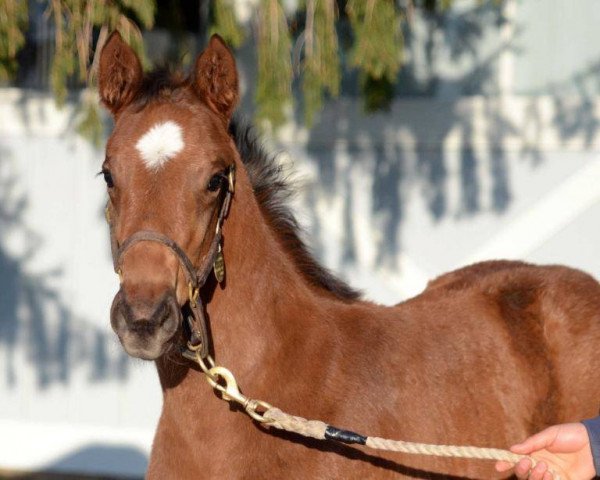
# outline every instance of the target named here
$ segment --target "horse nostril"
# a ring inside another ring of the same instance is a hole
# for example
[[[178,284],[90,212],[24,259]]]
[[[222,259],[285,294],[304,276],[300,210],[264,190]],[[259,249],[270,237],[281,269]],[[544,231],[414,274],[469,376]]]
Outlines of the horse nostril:
[[[159,307],[158,315],[156,315],[157,323],[159,327],[163,326],[165,322],[169,319],[172,313],[172,311],[168,302],[163,302],[161,306],[162,307]]]
[[[115,296],[111,308],[110,316],[111,324],[113,328],[116,332],[123,331],[129,324],[129,313],[121,294],[120,293]]]
[[[155,328],[159,328],[164,330],[173,331],[177,328],[179,321],[178,305],[174,296],[175,295],[168,295],[163,299],[155,310],[150,319],[149,323],[153,325]]]
[[[177,330],[180,320],[181,315],[179,306],[176,299],[175,295],[170,295],[163,301],[163,309],[159,318],[158,324],[161,329],[174,333]]]

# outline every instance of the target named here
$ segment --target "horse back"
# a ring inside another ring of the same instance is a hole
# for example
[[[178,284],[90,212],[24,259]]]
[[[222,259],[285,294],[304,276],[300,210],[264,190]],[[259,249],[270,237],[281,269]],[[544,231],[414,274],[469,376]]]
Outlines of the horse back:
[[[579,270],[562,266],[537,266],[522,262],[504,261],[490,261],[472,265],[441,276],[430,282],[426,292],[438,291],[450,295],[460,292],[467,292],[487,305],[489,312],[499,320],[509,342],[510,350],[521,369],[531,372],[534,380],[546,392],[534,407],[528,429],[532,432],[551,424],[576,420],[597,415],[600,396],[600,285],[593,277]]]

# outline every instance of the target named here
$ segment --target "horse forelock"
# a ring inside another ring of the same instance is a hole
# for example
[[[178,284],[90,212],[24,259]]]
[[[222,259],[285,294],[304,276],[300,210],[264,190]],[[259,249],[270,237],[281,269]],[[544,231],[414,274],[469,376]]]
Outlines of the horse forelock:
[[[161,66],[145,74],[141,84],[135,95],[134,103],[138,108],[143,107],[151,101],[158,100],[170,100],[172,101],[179,100],[179,93],[184,91],[186,87],[190,85],[190,77],[184,75],[168,66]]]

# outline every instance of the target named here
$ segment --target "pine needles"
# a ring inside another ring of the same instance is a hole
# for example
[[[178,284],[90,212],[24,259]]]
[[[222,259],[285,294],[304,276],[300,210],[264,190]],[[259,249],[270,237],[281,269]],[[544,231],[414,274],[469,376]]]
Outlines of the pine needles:
[[[388,108],[393,98],[395,86],[404,58],[403,28],[407,26],[404,10],[393,0],[299,0],[296,11],[284,10],[289,3],[282,0],[260,0],[253,7],[252,21],[244,23],[238,19],[239,6],[236,0],[210,0],[210,33],[219,33],[232,48],[239,48],[246,42],[255,42],[257,58],[257,79],[255,91],[256,117],[262,127],[277,128],[290,119],[294,111],[292,86],[298,85],[304,124],[309,127],[313,125],[328,98],[335,98],[340,94],[342,75],[350,70],[357,69],[365,108],[368,112]],[[144,66],[149,66],[144,53],[141,30],[153,28],[157,7],[155,0],[38,0],[47,5],[46,14],[55,27],[54,50],[50,72],[50,84],[57,104],[61,105],[66,101],[69,88],[86,85],[93,90],[81,96],[78,131],[95,142],[100,142],[102,135],[101,117],[94,92],[99,52],[110,31],[117,29],[139,55]],[[0,0],[0,81],[6,81],[17,72],[17,54],[25,43],[25,33],[28,27],[28,0]],[[407,0],[411,10],[419,7],[428,13],[437,12],[442,14],[453,6],[453,0]],[[501,5],[502,0],[478,0],[479,4]],[[292,68],[292,54],[295,58],[296,72]]]

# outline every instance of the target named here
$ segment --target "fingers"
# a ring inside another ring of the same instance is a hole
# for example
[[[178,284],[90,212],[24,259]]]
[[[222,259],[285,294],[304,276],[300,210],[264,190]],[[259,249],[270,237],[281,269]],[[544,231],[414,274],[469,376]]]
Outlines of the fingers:
[[[526,458],[518,462],[514,467],[515,471],[514,472],[517,477],[522,480],[526,479],[533,480],[553,480],[553,476],[545,462],[541,461],[532,469],[532,464],[531,460]],[[496,469],[501,472],[508,470],[513,466],[507,462],[498,462],[496,465]]]
[[[496,470],[499,472],[504,472],[509,470],[513,468],[514,464],[504,461],[498,461],[495,465]]]
[[[530,473],[528,478],[531,480],[543,480],[543,477],[544,479],[546,473],[549,473],[547,467],[547,465],[543,462],[539,462],[533,469]]]
[[[525,479],[529,478],[530,470],[532,466],[531,459],[525,458],[518,462],[515,466],[515,475],[520,479]]]
[[[500,461],[495,464],[495,467],[498,472],[505,472],[513,468],[515,469],[515,474],[519,479],[542,480],[554,480],[553,474],[548,468],[547,464],[542,461],[536,464],[535,468],[531,471],[532,464],[531,460],[527,458],[524,458],[515,465],[509,462],[504,461]]]
[[[519,454],[528,454],[535,451],[540,450],[549,446],[553,443],[556,438],[558,431],[557,426],[552,426],[528,438],[524,442],[514,445],[509,449],[512,451]]]

